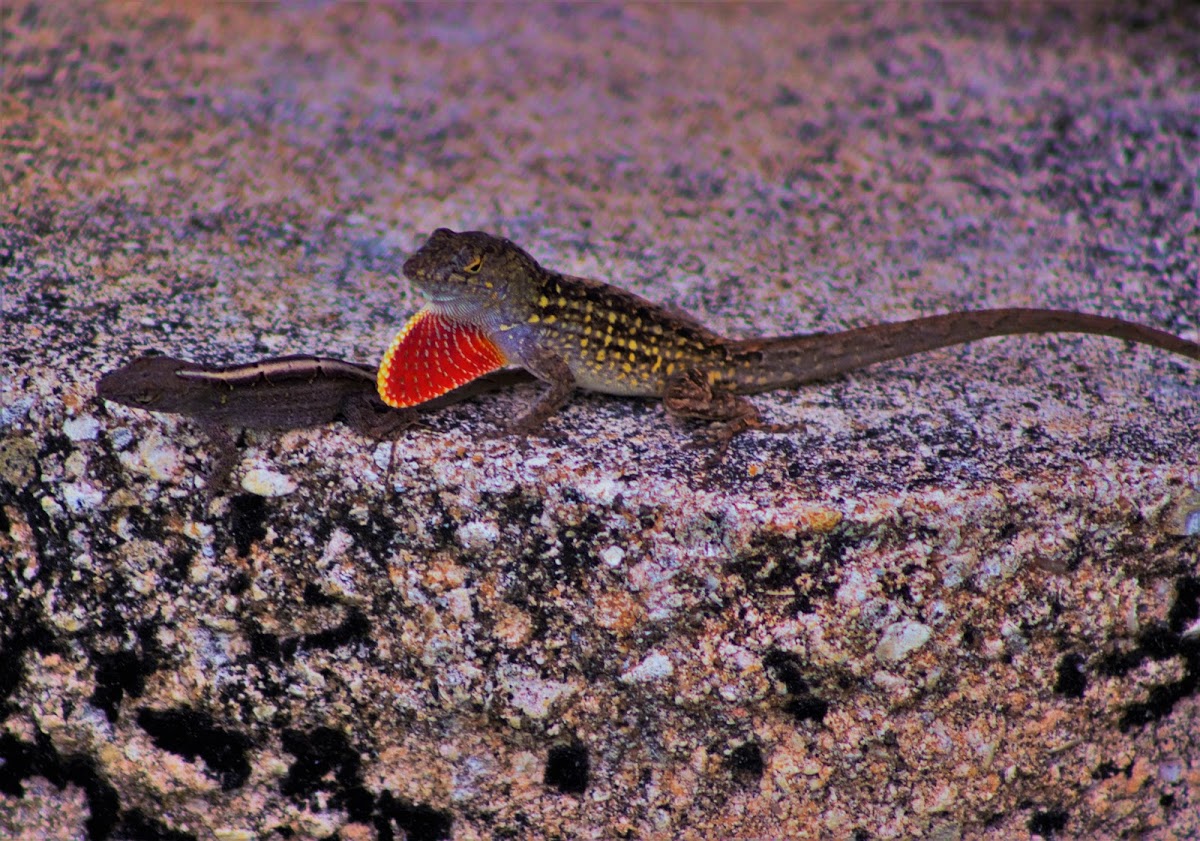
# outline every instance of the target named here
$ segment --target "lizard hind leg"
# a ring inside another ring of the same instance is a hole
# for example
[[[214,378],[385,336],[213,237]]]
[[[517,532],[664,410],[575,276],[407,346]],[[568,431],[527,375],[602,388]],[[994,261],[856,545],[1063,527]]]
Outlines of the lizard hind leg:
[[[240,460],[241,454],[238,444],[238,439],[231,435],[226,428],[218,424],[201,423],[201,427],[211,442],[215,453],[204,475],[205,485],[201,499],[205,508],[225,491],[236,490],[232,481],[234,469]]]
[[[397,441],[401,434],[416,424],[418,415],[414,409],[394,409],[387,406],[374,394],[369,396],[360,394],[356,398],[348,399],[342,408],[341,415],[346,424],[356,431],[377,441],[390,441],[390,451],[384,480],[390,498],[394,491],[393,481],[398,447]]]
[[[674,417],[705,422],[708,426],[697,433],[688,446],[692,448],[711,448],[713,452],[709,459],[709,466],[720,463],[734,437],[749,430],[779,433],[794,431],[803,425],[795,423],[789,424],[767,423],[753,404],[744,397],[716,389],[702,370],[691,368],[668,379],[662,401],[667,412]]]

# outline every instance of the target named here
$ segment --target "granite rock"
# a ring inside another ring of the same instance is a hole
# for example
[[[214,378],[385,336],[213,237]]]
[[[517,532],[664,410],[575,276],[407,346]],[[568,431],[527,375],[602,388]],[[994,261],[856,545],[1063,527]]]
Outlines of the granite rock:
[[[214,363],[313,351],[373,362],[418,300],[397,269],[432,228],[482,229],[512,237],[550,267],[616,282],[736,336],[821,331],[983,306],[1056,306],[1119,315],[1197,339],[1200,322],[1200,19],[1173,4],[958,6],[431,6],[38,2],[0,9],[0,718],[0,836],[26,838],[796,838],[1185,838],[1200,834],[1200,514],[1200,368],[1157,351],[1081,336],[997,339],[899,361],[803,390],[754,398],[770,420],[805,423],[796,433],[743,436],[713,470],[657,405],[581,394],[529,444],[484,436],[532,398],[528,387],[481,399],[428,420],[392,444],[365,440],[342,427],[242,435],[235,483],[208,502],[203,484],[213,445],[189,421],[97,402],[98,375],[150,349]]]

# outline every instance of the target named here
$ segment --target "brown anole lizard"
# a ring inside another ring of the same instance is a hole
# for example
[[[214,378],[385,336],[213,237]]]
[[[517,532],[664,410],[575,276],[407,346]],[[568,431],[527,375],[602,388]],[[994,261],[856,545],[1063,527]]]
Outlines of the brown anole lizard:
[[[219,455],[209,473],[210,494],[224,484],[237,456],[229,428],[276,430],[303,428],[341,420],[356,431],[379,440],[394,435],[414,424],[417,412],[442,408],[484,392],[531,380],[532,376],[516,370],[485,376],[415,409],[397,410],[386,406],[376,394],[376,368],[323,356],[288,356],[223,367],[207,366],[168,356],[144,356],[102,376],[96,386],[98,397],[121,404],[153,411],[182,414],[195,420],[212,440]]]
[[[599,281],[565,275],[546,269],[513,242],[481,232],[455,232],[442,228],[404,263],[404,272],[429,300],[407,323],[384,355],[378,374],[378,392],[386,404],[397,407],[416,405],[508,364],[523,368],[548,385],[547,391],[508,431],[519,434],[530,433],[561,407],[575,388],[611,394],[661,399],[671,415],[712,422],[706,436],[722,450],[741,430],[791,428],[764,424],[755,408],[743,396],[820,380],[880,362],[987,337],[1017,334],[1071,332],[1103,335],[1150,345],[1200,360],[1200,345],[1169,333],[1116,318],[1063,310],[1015,308],[957,312],[836,332],[753,339],[729,339],[638,296]]]

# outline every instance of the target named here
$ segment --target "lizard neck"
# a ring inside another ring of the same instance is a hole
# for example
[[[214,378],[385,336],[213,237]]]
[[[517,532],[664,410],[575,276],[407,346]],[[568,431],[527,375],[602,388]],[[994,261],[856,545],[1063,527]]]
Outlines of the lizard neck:
[[[550,273],[536,266],[532,269],[524,267],[509,274],[505,279],[505,287],[502,293],[481,294],[478,290],[460,290],[458,294],[449,294],[429,300],[425,307],[428,311],[462,323],[475,325],[496,338],[536,319],[539,309],[537,302],[545,297],[545,291],[552,283]]]

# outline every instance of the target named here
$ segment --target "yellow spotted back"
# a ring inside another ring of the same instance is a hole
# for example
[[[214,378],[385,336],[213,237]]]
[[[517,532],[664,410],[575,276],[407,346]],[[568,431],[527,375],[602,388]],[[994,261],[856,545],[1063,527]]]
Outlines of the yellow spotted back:
[[[729,366],[722,338],[691,320],[668,313],[664,308],[633,294],[599,282],[543,270],[524,322],[501,323],[496,329],[501,333],[516,330],[535,334],[538,347],[565,360],[580,387],[612,394],[636,396],[661,396],[668,378],[694,366],[720,373]]]

